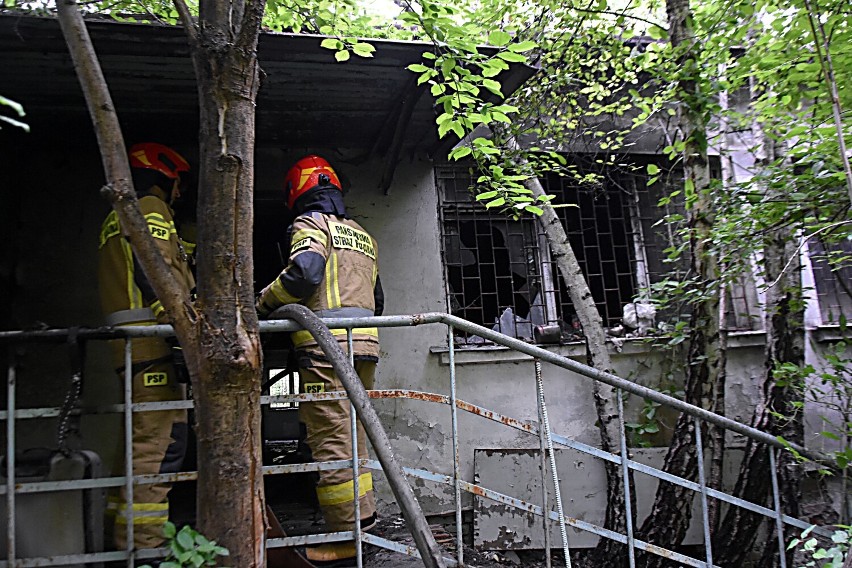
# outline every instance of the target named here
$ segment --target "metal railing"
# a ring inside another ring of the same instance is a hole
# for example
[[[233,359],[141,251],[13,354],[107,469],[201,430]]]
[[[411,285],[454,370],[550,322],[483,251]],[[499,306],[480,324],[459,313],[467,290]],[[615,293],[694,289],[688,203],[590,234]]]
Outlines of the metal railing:
[[[546,550],[550,551],[550,524],[559,524],[566,567],[571,568],[567,526],[627,545],[630,568],[635,565],[634,550],[663,556],[687,566],[713,567],[707,504],[709,497],[763,516],[775,523],[782,568],[785,564],[784,525],[805,529],[810,523],[782,514],[775,465],[776,453],[788,447],[773,436],[614,375],[600,371],[563,356],[447,314],[431,313],[414,315],[361,318],[324,318],[329,328],[348,330],[348,342],[354,328],[369,327],[395,328],[428,325],[447,326],[450,394],[444,395],[412,390],[370,390],[371,399],[400,398],[449,405],[452,430],[453,475],[444,475],[420,469],[403,468],[408,476],[452,487],[455,501],[456,556],[443,558],[447,566],[464,565],[461,493],[467,492],[542,518]],[[702,459],[698,459],[698,482],[687,480],[629,459],[622,396],[617,397],[621,437],[619,453],[610,453],[551,431],[541,372],[543,362],[610,385],[618,390],[660,403],[695,418],[697,453],[703,455],[701,444],[701,422],[709,422],[768,446],[773,496],[773,509],[707,487]],[[133,337],[174,335],[170,326],[147,326],[72,330],[81,341],[126,338],[124,404],[85,409],[89,413],[123,413],[125,428],[125,476],[92,479],[17,483],[15,479],[15,427],[18,420],[59,417],[60,408],[16,409],[16,368],[11,358],[7,375],[7,410],[0,413],[0,420],[6,420],[6,482],[0,489],[6,503],[6,561],[0,561],[0,568],[92,564],[125,560],[130,568],[138,561],[162,557],[168,552],[166,548],[132,550],[132,532],[126,550],[24,558],[16,558],[16,496],[61,491],[97,491],[124,486],[130,498],[134,485],[195,480],[196,472],[132,476],[131,414],[135,412],[192,408],[192,401],[148,403],[131,402],[131,341]],[[459,409],[538,437],[541,454],[542,504],[536,504],[463,480],[460,474],[458,419]],[[538,422],[519,420],[456,398],[455,330],[474,335],[528,355],[533,359],[537,396]],[[700,498],[705,556],[701,560],[636,538],[632,521],[629,475],[632,470],[694,491]],[[619,467],[625,494],[626,535],[571,516],[563,509],[553,446],[569,448]],[[363,565],[362,544],[366,543],[419,558],[417,549],[363,531],[357,522],[351,531],[267,539],[267,548],[356,540],[358,567]],[[345,468],[354,468],[356,481],[359,468],[382,470],[377,460],[355,459],[330,462],[264,466],[264,476]],[[70,330],[0,331],[0,343],[64,341]],[[346,392],[261,396],[261,404],[346,399]],[[291,332],[302,328],[291,320],[261,321],[261,333]],[[548,503],[548,482],[554,483],[556,511]],[[800,454],[821,461],[824,456],[793,445]],[[128,507],[128,530],[132,530],[132,507]],[[359,503],[357,480],[354,484],[354,503]],[[353,427],[353,446],[358,439]],[[815,532],[829,536],[827,532],[819,529]]]

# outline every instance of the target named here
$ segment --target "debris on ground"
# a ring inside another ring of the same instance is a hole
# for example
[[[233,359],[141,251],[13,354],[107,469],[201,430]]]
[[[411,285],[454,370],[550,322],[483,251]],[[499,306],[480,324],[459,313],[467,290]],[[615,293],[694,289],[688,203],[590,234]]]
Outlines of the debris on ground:
[[[535,568],[546,568],[545,560],[542,551],[479,551],[465,544],[463,549],[464,565],[471,568],[509,568],[514,567]],[[364,568],[389,568],[422,566],[422,562],[415,558],[374,546],[365,546]],[[413,539],[409,534],[401,517],[392,516],[380,519],[377,525],[368,532],[377,536],[412,547],[416,546]],[[456,558],[456,537],[454,529],[438,524],[431,524],[430,528],[437,542],[444,550],[447,557]],[[560,562],[554,558],[553,567],[560,566]]]

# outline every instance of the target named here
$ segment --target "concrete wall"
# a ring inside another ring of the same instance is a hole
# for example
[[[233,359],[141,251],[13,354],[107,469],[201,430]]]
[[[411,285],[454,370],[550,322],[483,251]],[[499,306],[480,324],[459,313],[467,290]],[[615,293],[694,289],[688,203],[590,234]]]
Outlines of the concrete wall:
[[[96,252],[99,227],[109,208],[97,191],[103,182],[98,154],[90,134],[54,138],[46,160],[44,137],[18,140],[9,153],[17,167],[3,173],[6,186],[21,189],[13,198],[3,195],[4,217],[14,228],[5,227],[0,273],[11,283],[0,314],[7,313],[6,328],[23,328],[46,324],[53,327],[101,324],[96,281]],[[437,199],[432,164],[423,158],[407,158],[400,164],[388,196],[377,189],[383,166],[380,161],[341,166],[353,186],[347,197],[350,213],[378,239],[380,268],[386,297],[386,315],[446,311]],[[457,353],[458,398],[522,420],[537,420],[533,363],[503,351],[479,347]],[[376,389],[408,389],[449,395],[449,369],[446,363],[447,330],[442,326],[381,330],[382,355]],[[403,465],[452,474],[451,412],[448,406],[408,400],[379,400],[375,403]],[[591,445],[598,442],[591,381],[546,364],[542,372],[553,431]],[[19,406],[60,406],[69,383],[68,347],[52,344],[19,350],[19,384]],[[751,415],[750,399],[762,374],[762,334],[746,334],[733,341],[728,363],[729,387],[728,412],[732,418],[749,423]],[[458,431],[461,474],[465,480],[474,481],[474,454],[477,449],[538,448],[538,439],[497,423],[461,412]],[[648,386],[677,385],[683,374],[661,351],[646,343],[628,341],[620,351],[612,347],[619,374]],[[90,345],[84,396],[87,406],[120,401],[120,388],[102,344]],[[261,146],[256,158],[258,197],[276,204],[286,166],[303,153]],[[84,446],[101,453],[108,467],[114,463],[119,429],[118,416],[93,416],[82,421]],[[428,513],[443,513],[453,508],[451,487],[416,481],[421,502]],[[55,444],[56,420],[41,420],[19,428],[18,448]],[[576,345],[552,348],[567,356],[582,358],[582,349]],[[394,507],[386,485],[378,483],[383,507]],[[256,235],[258,241],[281,237],[276,229]],[[630,398],[627,411],[635,416],[643,402]],[[666,442],[666,431],[647,441],[657,446]],[[673,423],[675,417],[662,411],[663,423]]]

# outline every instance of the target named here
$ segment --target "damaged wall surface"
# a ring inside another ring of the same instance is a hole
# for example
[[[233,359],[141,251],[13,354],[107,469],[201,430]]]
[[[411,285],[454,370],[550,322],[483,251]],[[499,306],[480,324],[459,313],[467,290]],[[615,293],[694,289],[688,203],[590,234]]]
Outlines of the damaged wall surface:
[[[110,208],[97,192],[104,180],[95,140],[82,109],[74,112],[32,109],[37,127],[30,134],[4,129],[0,133],[3,154],[14,167],[0,169],[0,184],[11,189],[0,193],[0,325],[1,329],[86,326],[102,325],[96,279],[96,254],[100,224]],[[346,198],[350,214],[377,239],[387,315],[451,311],[444,246],[441,194],[427,144],[415,140],[425,127],[411,133],[388,190],[382,185],[389,164],[383,154],[364,157],[372,141],[350,124],[341,127],[351,148],[336,144],[333,134],[312,131],[310,137],[282,139],[273,122],[264,123],[256,154],[256,290],[264,286],[282,267],[276,243],[285,248],[280,183],[289,164],[311,150],[327,154],[352,184]],[[493,345],[470,343],[456,351],[458,399],[524,421],[538,421],[533,360]],[[468,413],[460,413],[458,431],[461,478],[513,489],[512,479],[523,479],[525,491],[535,503],[538,438]],[[380,329],[382,356],[374,388],[384,390],[412,390],[449,395],[448,334],[443,326]],[[452,425],[449,406],[413,400],[379,399],[373,401],[403,465],[451,475],[453,471]],[[599,445],[591,380],[546,364],[542,376],[553,431],[589,445]],[[59,406],[69,387],[69,348],[63,344],[18,348],[20,406]],[[751,421],[753,395],[763,372],[763,332],[751,331],[732,336],[728,364],[727,414],[744,424]],[[677,390],[684,374],[673,361],[681,355],[640,339],[616,340],[611,347],[618,374],[644,386]],[[559,451],[567,513],[598,523],[604,479],[594,458],[580,459]],[[476,513],[479,544],[496,547],[540,546],[528,519],[518,518],[516,527],[495,515],[493,507],[464,494],[463,507]],[[83,399],[86,408],[121,401],[121,390],[104,344],[91,342],[88,351]],[[107,470],[117,463],[119,415],[94,415],[83,418],[80,444],[102,455]],[[444,514],[453,509],[453,487],[417,480],[415,490],[427,514]],[[56,420],[46,419],[19,433],[18,447],[56,446]],[[169,126],[167,141],[193,159],[197,142],[193,118]],[[128,142],[152,135],[151,109],[138,113],[125,132]],[[665,425],[674,423],[675,416],[659,409],[661,432],[634,441],[662,447],[668,440]],[[580,343],[547,347],[558,353],[583,361],[584,347]],[[391,492],[377,474],[380,503],[385,513],[395,509]],[[820,358],[828,344],[812,334],[808,360]],[[631,396],[627,401],[628,420],[638,417],[644,402]],[[427,102],[424,109],[417,125],[428,125],[433,118]],[[815,432],[824,414],[808,411]],[[807,443],[830,449],[828,438],[814,438]],[[516,460],[506,467],[507,456],[530,456],[526,463]],[[575,534],[578,545],[591,545],[595,540]],[[396,52],[391,58],[402,71],[404,57]],[[636,452],[656,456],[659,448]],[[375,122],[375,116],[364,114],[361,119]],[[315,131],[330,126],[324,121]]]

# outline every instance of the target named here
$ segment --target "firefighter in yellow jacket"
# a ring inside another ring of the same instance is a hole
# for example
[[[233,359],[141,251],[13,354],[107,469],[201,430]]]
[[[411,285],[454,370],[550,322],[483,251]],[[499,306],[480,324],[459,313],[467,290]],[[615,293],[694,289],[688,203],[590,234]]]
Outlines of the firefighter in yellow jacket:
[[[182,175],[185,179],[190,169],[186,160],[172,149],[160,144],[144,143],[130,147],[129,156],[140,209],[146,220],[149,231],[178,283],[189,293],[196,286],[187,261],[187,253],[177,234],[171,206],[180,195]],[[148,325],[168,322],[163,309],[133,252],[113,210],[102,224],[99,242],[99,290],[107,325]],[[160,410],[133,413],[132,423],[133,475],[172,473],[179,471],[185,454],[188,430],[186,410]],[[185,400],[185,387],[178,379],[169,342],[158,337],[132,339],[132,395],[134,403]],[[132,509],[134,548],[159,547],[164,541],[162,526],[168,519],[168,494],[170,483],[134,485]],[[117,498],[111,498],[109,508],[115,519],[115,544],[120,549],[127,546],[127,496],[123,487]],[[124,378],[124,341],[115,340],[112,346],[115,367]],[[120,455],[124,455],[122,442]]]
[[[256,305],[259,316],[265,317],[282,305],[296,303],[304,305],[321,317],[358,317],[380,315],[384,306],[377,268],[378,254],[376,241],[355,221],[347,217],[340,180],[328,162],[319,156],[311,155],[300,160],[289,170],[285,182],[286,207],[296,216],[292,224],[288,264],[279,277],[261,291]],[[350,403],[344,400],[304,403],[300,404],[300,418],[307,428],[307,441],[315,461],[351,460]],[[354,483],[351,469],[320,471],[317,495],[328,531],[351,531],[354,524]],[[305,392],[328,392],[345,390],[332,367],[307,330],[291,334],[299,362],[300,379]],[[355,328],[353,332],[353,347],[356,371],[367,389],[372,389],[379,350],[377,328]],[[354,541],[306,548],[305,555],[316,565],[341,565],[356,556]],[[360,525],[365,529],[375,525],[376,515],[371,473],[359,474]],[[358,453],[360,458],[368,458],[364,428],[358,423]],[[345,330],[332,330],[346,353],[348,349]]]

